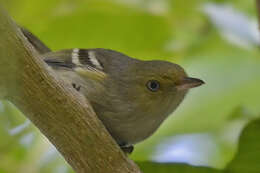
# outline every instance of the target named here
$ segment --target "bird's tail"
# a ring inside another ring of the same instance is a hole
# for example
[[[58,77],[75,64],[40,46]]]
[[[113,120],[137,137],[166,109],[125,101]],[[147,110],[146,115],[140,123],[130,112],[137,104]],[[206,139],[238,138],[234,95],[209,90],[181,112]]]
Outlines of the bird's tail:
[[[26,29],[22,27],[20,27],[21,30],[24,35],[31,44],[36,50],[36,52],[37,50],[39,54],[44,54],[52,51],[51,50],[51,49],[46,46],[41,40],[29,31]]]

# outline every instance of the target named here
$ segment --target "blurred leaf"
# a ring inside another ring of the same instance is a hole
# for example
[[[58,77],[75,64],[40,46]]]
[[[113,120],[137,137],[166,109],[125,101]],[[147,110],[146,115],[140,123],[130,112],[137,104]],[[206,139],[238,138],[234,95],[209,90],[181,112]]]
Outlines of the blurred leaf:
[[[233,6],[229,5],[219,5],[211,3],[209,3],[204,5],[203,10],[209,17],[210,18],[212,23],[219,29],[222,36],[228,41],[242,48],[245,48],[250,49],[251,47],[259,45],[260,41],[258,35],[259,34],[257,20],[253,20],[246,15],[234,9]]]
[[[238,173],[259,173],[260,171],[260,167],[259,163],[260,159],[260,134],[259,136],[260,128],[260,119],[258,119],[248,124],[246,128],[244,129],[242,133],[239,141],[239,145],[237,153],[235,157],[230,163],[227,167],[227,172]]]
[[[228,118],[227,121],[231,122],[235,120],[242,119],[246,119],[244,120],[248,119],[249,120],[253,118],[254,117],[256,116],[252,115],[253,114],[249,112],[245,107],[241,106],[240,106],[236,108],[235,108]]]
[[[249,123],[244,129],[241,134],[239,141],[239,145],[237,153],[234,158],[223,171],[205,167],[197,167],[185,164],[169,163],[142,162],[138,162],[138,164],[144,173],[148,172],[153,173],[169,172],[196,173],[219,173],[223,172],[234,173],[260,173],[260,167],[259,163],[260,159],[260,138],[259,134],[260,128],[260,118]]]
[[[146,52],[150,52],[148,55],[155,57],[162,54],[166,55],[168,53],[164,50],[164,46],[171,36],[171,29],[170,24],[165,17],[156,15],[136,8],[132,8],[114,1],[101,0],[97,1],[90,0],[86,1],[53,1],[49,0],[43,1],[37,1],[25,0],[12,8],[16,8],[20,11],[16,11],[12,14],[18,23],[27,27],[44,41],[51,48],[55,50],[60,49],[79,47],[86,48],[93,48],[100,47],[113,49],[124,52],[133,54],[139,54],[139,57],[148,57]],[[63,41],[65,37],[67,41]]]
[[[197,167],[185,164],[176,164],[164,163],[146,162],[139,162],[137,163],[141,169],[144,173],[222,173],[222,171],[210,168],[202,167]]]

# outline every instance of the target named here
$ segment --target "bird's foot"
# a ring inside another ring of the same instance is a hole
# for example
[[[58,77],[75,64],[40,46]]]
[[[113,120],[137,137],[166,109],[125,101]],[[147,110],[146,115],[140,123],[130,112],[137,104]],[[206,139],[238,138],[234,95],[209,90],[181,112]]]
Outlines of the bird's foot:
[[[74,88],[78,91],[80,91],[81,86],[74,83],[72,83],[73,88]]]
[[[120,147],[124,153],[129,154],[131,154],[133,151],[134,150],[134,146],[132,145],[120,145]]]

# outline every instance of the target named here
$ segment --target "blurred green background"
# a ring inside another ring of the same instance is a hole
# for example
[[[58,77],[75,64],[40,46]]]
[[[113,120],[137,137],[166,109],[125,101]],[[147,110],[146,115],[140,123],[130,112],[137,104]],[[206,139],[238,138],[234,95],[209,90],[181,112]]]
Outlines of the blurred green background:
[[[237,149],[239,135],[244,126],[251,120],[257,118],[260,113],[259,99],[260,95],[260,54],[259,50],[260,38],[257,28],[256,10],[255,1],[235,0],[196,0],[192,1],[174,0],[39,0],[0,0],[2,4],[17,23],[31,30],[53,50],[69,48],[107,48],[116,50],[138,59],[159,59],[171,61],[182,65],[191,76],[198,77],[205,81],[206,85],[191,91],[176,112],[171,116],[167,120],[154,135],[145,141],[137,145],[134,152],[130,157],[141,164],[147,161],[167,163],[178,162],[199,166],[206,166],[223,170],[235,156]],[[45,137],[10,103],[3,100],[0,104],[0,173],[62,173],[73,172]]]

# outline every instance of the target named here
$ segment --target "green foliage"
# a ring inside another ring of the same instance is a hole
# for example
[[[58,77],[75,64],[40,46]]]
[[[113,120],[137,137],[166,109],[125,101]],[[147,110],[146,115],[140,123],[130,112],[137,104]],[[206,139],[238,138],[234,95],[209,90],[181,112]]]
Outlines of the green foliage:
[[[248,172],[253,173],[258,173],[260,170],[259,160],[260,160],[260,141],[258,133],[260,129],[260,118],[248,124],[243,131],[239,140],[239,144],[238,151],[236,155],[232,161],[227,166],[224,170],[219,170],[211,168],[191,166],[186,164],[172,164],[166,163],[144,162],[139,162],[138,164],[142,170],[146,173],[150,172],[163,173],[169,172],[196,173],[244,173]]]
[[[180,172],[183,173],[220,173],[223,171],[213,169],[211,168],[201,167],[197,167],[184,164],[171,164],[163,163],[165,164],[160,163],[144,162],[140,163],[138,163],[138,164],[143,172],[146,173],[154,172],[157,173],[171,173],[169,172],[176,173]]]
[[[201,78],[206,81],[206,85],[190,92],[184,102],[174,114],[164,123],[156,134],[144,142],[137,145],[132,158],[137,161],[144,172],[223,172],[213,168],[195,167],[185,164],[167,164],[151,162],[159,151],[159,146],[167,139],[173,138],[177,135],[200,133],[206,133],[212,136],[217,149],[207,156],[211,167],[226,169],[226,172],[242,173],[249,172],[260,172],[260,168],[257,164],[260,160],[258,132],[259,121],[257,120],[249,124],[242,133],[237,153],[237,142],[240,131],[249,120],[258,117],[260,111],[259,104],[260,68],[259,49],[253,44],[248,47],[242,47],[229,41],[223,36],[223,32],[202,10],[205,3],[229,4],[240,13],[255,17],[255,6],[254,1],[235,0],[222,1],[216,0],[198,1],[168,0],[86,0],[60,0],[56,1],[50,0],[25,0],[21,1],[17,0],[8,1],[2,0],[9,12],[18,23],[26,27],[38,36],[51,48],[55,50],[75,47],[86,48],[94,48],[99,47],[108,48],[120,51],[130,56],[143,59],[161,59],[175,62],[184,66],[190,75]],[[64,161],[49,145],[45,138],[33,127],[27,123],[24,117],[11,104],[4,102],[0,107],[0,173],[18,172],[56,172],[73,172],[64,163]],[[235,33],[240,38],[239,43],[243,42],[246,26],[241,25],[234,28],[243,29],[242,34],[232,29],[229,36]],[[17,126],[22,127],[20,131],[14,133]],[[191,159],[188,164],[195,164]],[[13,130],[13,136],[9,133]]]
[[[260,138],[258,134],[260,130],[260,119],[259,119],[250,123],[244,130],[241,135],[239,142],[239,147],[237,153],[235,157],[232,161],[227,167],[228,172],[244,173],[247,172],[253,173],[257,173],[260,171],[260,167],[259,163],[260,159]]]

